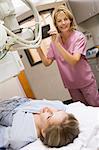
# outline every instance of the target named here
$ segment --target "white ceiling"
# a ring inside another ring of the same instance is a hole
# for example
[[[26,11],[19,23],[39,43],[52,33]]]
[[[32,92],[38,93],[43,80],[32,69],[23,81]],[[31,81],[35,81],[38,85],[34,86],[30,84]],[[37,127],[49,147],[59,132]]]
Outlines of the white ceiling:
[[[14,6],[16,11],[16,14],[19,15],[21,11],[22,14],[22,10],[24,13],[24,10],[28,10],[29,9],[24,2],[21,1],[23,0],[12,0]],[[35,5],[39,6],[43,4],[43,5],[46,4],[52,3],[57,1],[57,2],[62,0],[31,0]]]
[[[59,1],[57,0],[32,0],[33,3],[41,3],[41,2],[46,4],[52,2]],[[23,2],[20,0],[12,0],[13,3],[15,7],[18,7],[23,5]]]
[[[13,4],[15,8],[16,15],[18,20],[19,21],[23,19],[28,17],[29,16],[31,12],[30,13],[30,8],[28,7],[27,6],[22,0],[12,0]],[[62,2],[65,0],[31,0],[35,5],[36,6],[38,10],[44,10],[49,8],[50,6],[52,8],[54,3],[54,5],[58,2]]]
[[[18,7],[24,4],[23,3],[21,0],[12,0],[13,3],[15,7]],[[32,0],[34,4],[35,3],[36,3],[40,1],[41,0]]]

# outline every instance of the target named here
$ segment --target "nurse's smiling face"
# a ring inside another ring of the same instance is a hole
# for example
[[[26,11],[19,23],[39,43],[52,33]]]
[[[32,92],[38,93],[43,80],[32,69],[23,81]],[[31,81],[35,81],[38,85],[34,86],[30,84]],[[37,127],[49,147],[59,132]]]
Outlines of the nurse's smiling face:
[[[56,25],[59,31],[63,33],[68,33],[66,32],[70,31],[71,26],[71,22],[68,16],[66,16],[66,15],[63,11],[59,11],[56,16]]]

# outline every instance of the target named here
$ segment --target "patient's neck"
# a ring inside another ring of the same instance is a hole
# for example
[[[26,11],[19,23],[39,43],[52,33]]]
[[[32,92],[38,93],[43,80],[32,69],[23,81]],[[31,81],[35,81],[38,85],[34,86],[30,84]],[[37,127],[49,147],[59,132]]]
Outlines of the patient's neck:
[[[40,114],[33,114],[36,127],[38,138],[40,135],[41,125],[41,121],[39,115]]]

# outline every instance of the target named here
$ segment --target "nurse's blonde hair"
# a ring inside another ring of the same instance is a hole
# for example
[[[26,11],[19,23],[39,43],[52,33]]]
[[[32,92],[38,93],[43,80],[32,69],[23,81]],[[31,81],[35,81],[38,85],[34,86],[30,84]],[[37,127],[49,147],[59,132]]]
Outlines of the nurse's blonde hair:
[[[53,12],[52,15],[53,22],[58,32],[60,32],[57,26],[56,19],[57,21],[57,16],[62,10],[64,12],[66,16],[71,22],[70,26],[71,30],[75,30],[76,28],[76,26],[74,22],[74,18],[72,14],[66,7],[67,6],[62,5],[57,7],[56,7]]]

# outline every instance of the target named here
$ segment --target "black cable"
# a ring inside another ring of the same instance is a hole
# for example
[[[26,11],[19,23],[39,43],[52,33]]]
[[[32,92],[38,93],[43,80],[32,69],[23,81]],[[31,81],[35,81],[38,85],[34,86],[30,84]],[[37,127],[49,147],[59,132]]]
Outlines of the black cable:
[[[7,54],[7,52],[10,50],[3,49],[6,51],[4,52],[3,53],[0,57],[0,60],[4,58]]]

